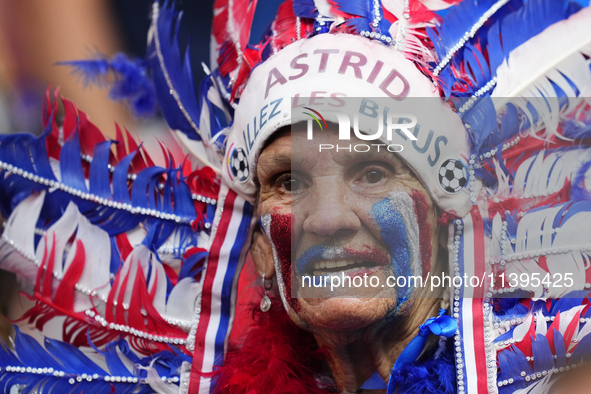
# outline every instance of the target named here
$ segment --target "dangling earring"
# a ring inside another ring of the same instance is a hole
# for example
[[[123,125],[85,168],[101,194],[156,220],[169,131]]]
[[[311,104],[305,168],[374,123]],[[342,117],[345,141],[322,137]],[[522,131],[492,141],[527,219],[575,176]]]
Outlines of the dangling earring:
[[[265,291],[265,295],[261,301],[260,306],[261,311],[266,312],[270,309],[271,305],[271,300],[268,296],[268,293],[272,288],[273,283],[271,279],[271,281],[267,288],[266,273],[263,273],[262,279],[263,285]]]

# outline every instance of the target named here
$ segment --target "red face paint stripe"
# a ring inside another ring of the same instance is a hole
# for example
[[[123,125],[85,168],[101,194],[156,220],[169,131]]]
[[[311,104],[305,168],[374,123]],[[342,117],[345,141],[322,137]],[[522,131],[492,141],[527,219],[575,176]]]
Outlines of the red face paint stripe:
[[[296,312],[298,312],[300,308],[297,298],[292,298],[292,289],[291,285],[292,280],[291,247],[291,215],[271,214],[270,236],[280,261],[282,277],[284,285],[284,295],[290,307]]]

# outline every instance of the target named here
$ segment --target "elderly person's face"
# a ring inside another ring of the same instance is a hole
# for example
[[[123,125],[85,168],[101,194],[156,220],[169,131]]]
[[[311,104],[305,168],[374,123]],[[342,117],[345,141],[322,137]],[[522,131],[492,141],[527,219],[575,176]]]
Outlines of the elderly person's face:
[[[282,274],[283,294],[289,306],[288,311],[294,321],[307,328],[346,331],[361,329],[412,309],[413,300],[408,300],[413,291],[412,287],[389,287],[385,279],[389,276],[425,275],[435,265],[438,249],[437,216],[431,199],[417,178],[398,156],[405,154],[388,152],[383,145],[379,150],[373,145],[369,152],[329,149],[319,152],[319,144],[345,145],[369,142],[360,140],[338,141],[338,133],[316,133],[313,141],[308,141],[305,132],[283,130],[261,153],[257,165],[257,175],[260,185],[258,215],[281,231],[269,235],[278,253],[275,269]],[[343,288],[331,291],[331,275],[368,278],[366,283],[379,283],[377,287]],[[309,282],[302,283],[305,275],[317,280],[326,276],[328,285],[323,288],[309,289]]]

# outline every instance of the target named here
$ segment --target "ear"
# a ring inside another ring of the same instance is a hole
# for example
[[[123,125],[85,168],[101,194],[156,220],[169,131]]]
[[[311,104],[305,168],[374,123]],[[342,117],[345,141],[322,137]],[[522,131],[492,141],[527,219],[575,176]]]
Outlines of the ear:
[[[253,233],[253,237],[250,249],[250,252],[258,272],[261,277],[264,273],[267,278],[272,278],[275,274],[275,270],[271,245],[267,237],[262,232],[259,226],[256,226]]]

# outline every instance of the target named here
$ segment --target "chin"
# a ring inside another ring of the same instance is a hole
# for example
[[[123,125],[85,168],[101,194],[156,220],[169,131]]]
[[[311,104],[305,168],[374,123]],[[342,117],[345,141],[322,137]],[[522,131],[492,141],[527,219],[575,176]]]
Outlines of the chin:
[[[301,326],[313,332],[316,330],[327,330],[339,332],[356,331],[386,320],[386,318],[399,308],[398,298],[332,298],[328,299],[310,298],[298,298],[299,309],[297,313],[292,310],[288,311],[293,321]]]

